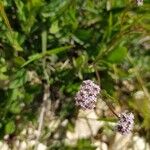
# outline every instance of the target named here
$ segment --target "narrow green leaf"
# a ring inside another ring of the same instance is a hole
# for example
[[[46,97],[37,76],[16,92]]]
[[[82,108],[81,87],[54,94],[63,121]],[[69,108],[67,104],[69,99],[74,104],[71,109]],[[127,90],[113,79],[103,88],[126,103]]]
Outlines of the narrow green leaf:
[[[38,53],[30,56],[28,61],[27,61],[20,67],[25,67],[26,66],[32,62],[38,60],[47,55],[57,54],[58,53],[62,52],[71,48],[71,46],[63,46],[65,47],[61,47],[50,50],[45,51],[47,52],[42,53]]]
[[[38,53],[36,54],[34,54],[29,57],[29,60],[24,63],[21,67],[25,67],[26,66],[32,62],[39,59],[43,57],[43,54],[41,53],[42,54]]]
[[[65,47],[61,47],[50,50],[47,50],[45,53],[45,55],[48,55],[57,54],[66,50],[70,49],[72,46],[63,46]]]
[[[26,71],[22,70],[21,70],[17,72],[16,71],[15,79],[10,82],[9,87],[9,88],[14,89],[15,89],[24,85],[27,81],[27,76]]]
[[[24,58],[19,56],[18,56],[14,58],[14,61],[16,65],[20,66],[24,64],[25,62]]]

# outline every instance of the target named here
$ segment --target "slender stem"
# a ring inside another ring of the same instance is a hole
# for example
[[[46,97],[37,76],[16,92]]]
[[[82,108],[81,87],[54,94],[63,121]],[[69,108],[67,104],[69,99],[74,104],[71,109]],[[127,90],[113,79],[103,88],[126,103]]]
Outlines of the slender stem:
[[[47,83],[44,85],[44,89],[43,102],[39,118],[38,123],[39,121],[38,130],[38,134],[36,140],[35,148],[33,149],[37,150],[38,149],[38,145],[41,134],[44,121],[44,117],[46,109],[47,102],[50,96],[49,88],[50,88],[49,82],[49,78],[48,74],[46,70],[46,61],[45,56],[42,61],[43,68],[43,72]],[[42,33],[42,53],[44,54],[46,52],[47,46],[47,33],[48,32],[44,31]]]
[[[113,114],[118,118],[119,118],[118,114],[115,112],[112,105],[106,101],[105,101],[102,99],[106,104]],[[100,85],[100,77],[97,69],[94,63],[93,66],[95,70],[96,76],[99,83]],[[105,96],[114,100],[116,100],[112,97],[105,91],[106,92],[102,92],[106,95]]]
[[[43,56],[46,52],[47,48],[47,33],[48,32],[44,31],[42,33],[42,50]],[[43,72],[46,80],[48,85],[50,83],[49,80],[49,76],[46,70],[46,58],[44,57],[42,61],[43,68]]]
[[[106,101],[104,101],[111,111],[117,118],[119,118],[118,114],[115,112],[111,104]]]
[[[114,107],[112,106],[113,105],[108,102],[109,101],[103,100],[109,108],[114,115],[118,118],[119,118],[118,114],[114,111]],[[114,98],[105,91],[100,92],[102,93],[102,95],[115,101],[117,100]]]
[[[100,77],[97,69],[95,64],[93,64],[93,65],[95,72],[98,82],[99,86],[100,84]]]

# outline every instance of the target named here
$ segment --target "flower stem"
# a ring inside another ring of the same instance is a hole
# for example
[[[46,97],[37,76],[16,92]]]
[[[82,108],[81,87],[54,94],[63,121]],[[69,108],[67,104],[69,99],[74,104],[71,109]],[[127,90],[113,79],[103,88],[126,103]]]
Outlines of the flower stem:
[[[110,103],[106,100],[102,99],[106,104],[112,113],[118,118],[119,118],[118,114],[116,113],[111,103]],[[115,99],[106,92],[107,91],[102,91],[102,95],[106,97],[114,100]]]

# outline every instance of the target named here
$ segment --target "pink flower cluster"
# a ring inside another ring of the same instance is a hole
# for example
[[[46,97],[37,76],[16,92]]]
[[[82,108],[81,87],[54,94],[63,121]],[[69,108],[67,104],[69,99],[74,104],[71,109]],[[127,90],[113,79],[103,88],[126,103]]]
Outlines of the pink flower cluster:
[[[133,127],[134,121],[134,117],[133,113],[130,113],[124,112],[119,115],[119,119],[116,129],[117,127],[117,131],[121,133],[123,135],[130,133]]]
[[[136,2],[138,6],[142,6],[143,4],[143,0],[136,0]]]
[[[100,87],[93,82],[94,81],[89,80],[85,80],[80,87],[80,89],[77,93],[75,97],[76,105],[79,106],[84,109],[93,109],[95,106],[96,101],[97,97],[97,95],[98,95],[100,91]]]

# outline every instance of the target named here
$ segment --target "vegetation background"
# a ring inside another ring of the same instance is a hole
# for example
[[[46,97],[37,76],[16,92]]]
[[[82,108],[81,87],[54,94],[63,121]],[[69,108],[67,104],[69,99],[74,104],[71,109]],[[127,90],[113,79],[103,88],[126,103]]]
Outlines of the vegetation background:
[[[136,1],[132,0],[1,0],[0,3],[0,136],[1,140],[7,142],[11,149],[15,149],[14,143],[16,139],[23,140],[27,138],[27,134],[21,135],[22,130],[30,127],[38,132],[33,139],[35,138],[36,143],[41,142],[47,145],[48,149],[80,149],[84,149],[88,150],[95,149],[93,142],[95,140],[103,141],[110,147],[112,140],[116,133],[113,126],[109,124],[117,121],[108,108],[101,108],[102,103],[101,99],[108,101],[117,113],[121,113],[124,109],[131,111],[135,114],[135,127],[132,135],[144,136],[145,142],[150,142],[150,40],[150,0],[144,0],[144,5],[140,7],[137,6]],[[76,144],[72,145],[66,144],[65,139],[68,131],[73,132],[80,110],[75,106],[74,97],[84,79],[90,79],[99,84],[103,92],[108,93],[104,96],[102,95],[94,111],[97,116],[97,121],[105,123],[100,128],[96,134],[87,138],[77,140]],[[53,127],[48,125],[53,123]],[[107,137],[104,141],[103,136]]]

